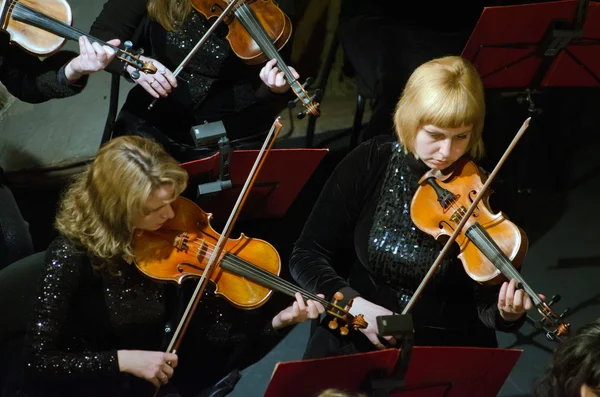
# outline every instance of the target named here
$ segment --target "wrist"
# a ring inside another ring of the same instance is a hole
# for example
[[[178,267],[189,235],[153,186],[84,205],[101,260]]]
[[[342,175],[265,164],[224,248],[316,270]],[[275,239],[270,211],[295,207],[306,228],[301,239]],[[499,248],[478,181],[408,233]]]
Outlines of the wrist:
[[[283,328],[283,324],[281,320],[279,315],[277,315],[273,317],[271,324],[273,328],[273,329],[277,330],[278,329]]]
[[[74,70],[72,64],[72,59],[66,66],[64,69],[65,75],[68,81],[72,83],[78,81],[82,76],[83,78],[83,74]]]
[[[119,369],[120,372],[129,372],[127,356],[128,358],[128,351],[126,350],[118,350],[117,353],[117,357]]]
[[[525,313],[507,313],[501,310],[499,310],[499,314],[501,319],[505,322],[510,323],[514,322],[520,319],[524,314]]]

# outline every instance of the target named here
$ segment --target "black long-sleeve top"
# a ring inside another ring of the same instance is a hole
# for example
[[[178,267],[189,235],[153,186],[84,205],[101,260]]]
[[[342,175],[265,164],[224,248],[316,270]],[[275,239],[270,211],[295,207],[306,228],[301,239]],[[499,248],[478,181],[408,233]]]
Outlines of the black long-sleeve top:
[[[248,66],[233,52],[227,39],[228,27],[223,23],[214,32],[182,71],[178,84],[168,97],[159,99],[151,112],[146,108],[153,99],[141,86],[133,87],[122,109],[150,123],[165,134],[182,143],[190,143],[190,127],[201,123],[223,120],[230,138],[246,134],[250,135],[255,125],[271,125],[275,115],[268,102],[273,96],[268,88],[259,78],[260,65]],[[144,49],[144,54],[155,59],[174,71],[210,27],[214,20],[209,21],[194,9],[175,32],[168,32],[159,23],[148,16],[146,0],[107,0],[103,9],[91,27],[90,34],[104,40],[115,38],[133,41],[135,47]],[[114,62],[107,70],[128,76],[120,63]],[[285,1],[281,7],[284,12],[291,12],[292,6]],[[285,58],[292,46],[289,42],[282,51]]]
[[[153,386],[147,381],[119,372],[117,350],[142,350],[165,351],[182,312],[189,300],[189,292],[196,284],[184,284],[183,294],[172,284],[158,283],[145,277],[134,266],[123,263],[118,276],[92,268],[92,255],[60,235],[52,243],[46,252],[45,263],[38,285],[38,293],[27,334],[25,394],[30,397],[75,395],[98,396],[122,396],[151,395]],[[283,335],[272,328],[272,316],[266,316],[259,310],[248,311],[236,309],[223,299],[215,296],[211,288],[207,288],[197,308],[178,352],[179,362],[173,381],[177,388],[186,388],[190,383],[197,393],[201,388],[211,385],[246,359],[253,346],[261,340],[273,343]]]
[[[391,138],[382,136],[362,144],[342,160],[326,183],[298,240],[290,258],[290,270],[293,277],[302,287],[316,293],[324,293],[329,300],[336,291],[343,291],[346,300],[359,296],[393,311],[400,313],[440,252],[443,245],[415,227],[410,217],[410,204],[418,185],[418,181],[428,168],[424,163],[404,154],[400,145]],[[455,245],[446,255],[441,265],[411,312],[415,326],[416,343],[423,345],[452,345],[497,346],[494,330],[511,331],[521,326],[524,318],[514,323],[507,323],[500,317],[497,305],[499,287],[484,287],[469,278],[457,256],[459,248]],[[426,337],[431,329],[447,331],[443,341]]]
[[[82,91],[87,83],[88,76],[84,76],[74,83],[69,82],[65,75],[64,66],[72,59],[78,55],[71,51],[61,51],[42,60],[35,56],[27,53],[16,45],[11,45],[7,34],[3,33],[0,36],[0,80],[11,94],[24,102],[33,103],[41,103],[56,98],[62,98],[72,96]]]
[[[133,266],[123,265],[121,276],[111,275],[105,271],[95,271],[91,264],[92,258],[88,253],[63,237],[57,237],[46,251],[45,263],[39,282],[37,299],[34,306],[33,317],[27,331],[30,352],[28,356],[26,390],[27,395],[63,395],[78,390],[85,395],[106,395],[109,391],[117,394],[126,387],[131,378],[119,372],[117,349],[160,351],[167,314],[167,293],[165,286],[144,278]]]

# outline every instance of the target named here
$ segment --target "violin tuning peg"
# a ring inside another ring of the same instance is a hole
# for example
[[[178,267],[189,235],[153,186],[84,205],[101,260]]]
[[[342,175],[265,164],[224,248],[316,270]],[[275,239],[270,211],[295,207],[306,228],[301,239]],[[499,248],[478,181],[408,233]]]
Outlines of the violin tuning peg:
[[[299,119],[303,119],[306,115],[306,112],[302,111],[304,112],[300,112],[297,114],[297,118]]]
[[[563,318],[570,310],[570,308],[566,308],[559,316],[561,318]]]
[[[132,72],[131,73],[131,78],[135,80],[137,80],[140,76],[140,74],[138,70],[137,69]]]
[[[337,329],[339,325],[336,318],[335,318],[330,321],[329,320],[328,327],[332,330],[333,330]]]
[[[338,291],[338,292],[335,293],[333,297],[334,300],[333,305],[335,305],[344,298],[343,293],[342,293]]]
[[[133,47],[133,43],[132,42],[128,40],[123,43],[126,50],[128,50]]]
[[[316,89],[314,92],[313,97],[312,95],[312,100],[320,101],[320,100],[322,97],[323,91],[320,89]]]
[[[560,295],[553,295],[549,303],[548,304],[549,306],[553,305],[553,304],[558,302],[562,299]]]
[[[347,327],[348,326],[343,326],[341,327],[340,328],[340,333],[343,337],[344,336],[348,335],[349,331]]]

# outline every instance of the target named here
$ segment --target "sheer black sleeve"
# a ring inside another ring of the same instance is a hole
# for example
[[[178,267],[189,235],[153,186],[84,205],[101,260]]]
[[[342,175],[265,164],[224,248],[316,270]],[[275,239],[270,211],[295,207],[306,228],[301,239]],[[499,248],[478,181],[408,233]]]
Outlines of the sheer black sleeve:
[[[0,65],[0,80],[11,94],[24,102],[33,103],[41,103],[56,98],[62,98],[72,96],[80,92],[86,85],[88,76],[84,76],[75,83],[68,82],[63,68],[72,59],[78,55],[71,51],[61,51],[43,60],[27,53],[17,46],[7,44]]]
[[[486,286],[477,285],[474,292],[475,300],[480,320],[488,327],[503,332],[515,332],[524,324],[526,316],[524,315],[519,319],[513,322],[505,321],[500,315],[498,307],[498,299],[500,288],[501,286],[488,287]]]
[[[141,27],[147,15],[146,0],[108,0],[105,4],[101,12],[93,23],[90,30],[90,35],[102,40],[106,41],[117,38],[121,40],[121,48],[123,48],[123,42],[130,40],[134,40],[133,44],[136,49],[141,48],[144,44],[143,40],[137,40],[133,37]],[[116,58],[105,70],[112,73],[125,74],[123,62]]]
[[[31,356],[28,368],[29,373],[34,377],[40,379],[72,380],[78,378],[92,379],[111,374],[119,374],[119,368],[116,350],[79,353],[65,351],[60,348],[61,340],[65,332],[64,325],[74,298],[83,281],[82,270],[84,266],[90,266],[85,253],[78,251],[64,239],[60,238],[52,243],[46,252],[45,263],[38,285],[38,296],[34,307],[33,320],[29,326],[28,333],[28,339],[31,343]]]
[[[373,140],[362,144],[345,157],[338,165],[324,186],[294,248],[289,261],[291,275],[303,288],[315,293],[323,293],[328,300],[339,290],[343,293],[346,301],[359,295],[340,274],[348,271],[342,267],[351,265],[338,263],[333,259],[343,250],[353,250],[353,235],[356,223],[366,200],[369,183],[375,175],[380,161],[380,151],[385,150]]]

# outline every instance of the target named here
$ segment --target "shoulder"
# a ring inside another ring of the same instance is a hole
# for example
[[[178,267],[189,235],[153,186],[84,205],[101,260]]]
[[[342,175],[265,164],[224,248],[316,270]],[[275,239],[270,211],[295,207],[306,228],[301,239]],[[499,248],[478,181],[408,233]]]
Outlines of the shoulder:
[[[348,156],[354,162],[359,162],[368,170],[376,170],[387,165],[392,154],[399,149],[398,142],[396,137],[391,135],[381,135],[364,142],[357,146]]]
[[[88,252],[69,239],[62,235],[60,235],[54,239],[46,251],[45,259],[46,267],[49,268],[59,268],[66,272],[80,272],[83,266],[89,266],[90,262]]]

